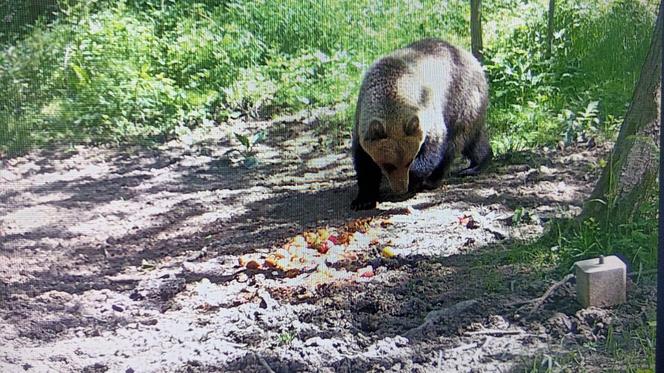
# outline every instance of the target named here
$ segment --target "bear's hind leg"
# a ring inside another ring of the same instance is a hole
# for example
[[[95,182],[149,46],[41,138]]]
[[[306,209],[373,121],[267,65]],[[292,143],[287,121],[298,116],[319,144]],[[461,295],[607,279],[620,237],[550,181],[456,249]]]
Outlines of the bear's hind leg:
[[[474,176],[487,167],[491,160],[492,156],[492,151],[488,137],[485,132],[486,131],[481,130],[476,137],[465,146],[462,152],[463,155],[470,160],[470,166],[455,172],[455,176],[461,177],[470,176]]]

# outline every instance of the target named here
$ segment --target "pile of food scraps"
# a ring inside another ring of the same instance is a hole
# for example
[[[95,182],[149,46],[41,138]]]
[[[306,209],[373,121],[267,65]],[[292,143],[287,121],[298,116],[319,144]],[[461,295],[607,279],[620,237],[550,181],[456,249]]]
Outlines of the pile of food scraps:
[[[374,276],[374,269],[369,265],[362,267],[358,264],[363,262],[371,252],[371,248],[377,247],[381,249],[382,256],[393,257],[394,255],[389,245],[381,245],[378,239],[379,229],[391,224],[388,219],[365,218],[355,220],[339,228],[332,228],[326,227],[304,232],[288,239],[281,247],[274,247],[269,254],[250,254],[240,257],[239,263],[242,267],[252,270],[281,271],[287,278],[297,278],[303,286],[309,287],[341,280],[354,281],[370,278]]]

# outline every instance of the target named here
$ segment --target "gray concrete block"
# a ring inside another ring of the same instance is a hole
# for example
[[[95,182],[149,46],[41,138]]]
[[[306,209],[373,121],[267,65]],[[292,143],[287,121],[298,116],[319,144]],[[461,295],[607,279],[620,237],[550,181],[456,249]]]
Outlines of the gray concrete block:
[[[606,307],[626,302],[626,267],[625,263],[615,256],[609,256],[575,262],[576,278],[577,299],[583,307],[597,306],[598,307]]]

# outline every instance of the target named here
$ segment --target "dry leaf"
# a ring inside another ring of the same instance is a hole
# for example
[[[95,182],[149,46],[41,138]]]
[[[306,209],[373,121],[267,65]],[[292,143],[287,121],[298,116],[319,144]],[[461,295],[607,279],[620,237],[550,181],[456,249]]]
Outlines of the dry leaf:
[[[291,278],[297,277],[301,272],[300,270],[296,268],[294,268],[287,270],[285,273],[286,277]]]

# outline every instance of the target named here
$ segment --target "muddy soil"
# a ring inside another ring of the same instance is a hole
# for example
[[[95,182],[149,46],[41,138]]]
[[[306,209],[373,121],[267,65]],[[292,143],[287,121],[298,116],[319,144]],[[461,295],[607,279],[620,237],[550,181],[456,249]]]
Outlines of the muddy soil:
[[[266,122],[241,120],[218,127],[206,127],[184,138],[155,148],[78,146],[68,149],[36,151],[22,157],[0,160],[0,331],[0,372],[210,372],[215,371],[282,372],[305,371],[353,372],[370,371],[507,371],[527,364],[534,355],[564,350],[565,342],[580,343],[602,339],[609,324],[621,323],[615,310],[582,309],[575,303],[573,282],[566,285],[533,317],[520,317],[518,302],[540,296],[553,281],[534,281],[530,269],[487,261],[514,242],[537,238],[551,218],[576,215],[598,177],[597,160],[608,152],[606,146],[525,152],[498,159],[487,173],[471,179],[451,179],[439,189],[402,201],[382,201],[377,210],[356,213],[348,209],[356,191],[347,140],[329,134],[316,118],[321,112]],[[389,219],[390,223],[379,228],[374,244],[389,243],[396,257],[386,258],[375,245],[367,245],[348,270],[371,266],[373,276],[306,286],[312,277],[289,276],[277,270],[243,268],[238,261],[242,255],[269,253],[293,236],[317,227],[341,227],[361,217]],[[232,131],[248,134],[268,130],[267,140],[257,145],[255,165],[228,150],[242,148]],[[642,302],[654,293],[630,285],[631,302]],[[529,217],[514,225],[515,210],[526,208]]]

